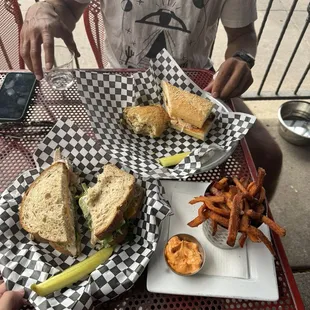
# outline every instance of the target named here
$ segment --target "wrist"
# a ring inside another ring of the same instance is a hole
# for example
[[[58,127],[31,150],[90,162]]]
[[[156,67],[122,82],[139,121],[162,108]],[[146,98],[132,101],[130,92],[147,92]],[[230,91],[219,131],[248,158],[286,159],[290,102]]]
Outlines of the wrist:
[[[250,69],[252,69],[255,63],[255,58],[249,53],[243,50],[242,50],[235,52],[232,56],[232,57],[240,60],[246,62]]]
[[[234,58],[238,60],[247,64],[250,69],[252,69],[248,62],[247,62],[243,59],[238,56],[231,56]]]

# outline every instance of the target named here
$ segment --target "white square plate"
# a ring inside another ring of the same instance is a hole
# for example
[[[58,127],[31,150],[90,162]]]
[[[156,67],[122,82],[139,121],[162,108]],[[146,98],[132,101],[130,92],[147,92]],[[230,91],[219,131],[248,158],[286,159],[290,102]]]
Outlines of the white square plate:
[[[203,194],[209,183],[169,181],[161,181],[166,191],[166,197],[170,201],[174,214],[162,223],[160,239],[156,250],[148,266],[147,283],[147,288],[149,292],[199,296],[224,297],[255,300],[274,301],[279,298],[274,258],[263,244],[247,242],[246,247],[242,249],[223,250],[215,247],[205,238],[201,227],[195,228],[191,228],[187,226],[187,222],[197,216],[197,207],[190,206],[188,203],[192,198]],[[196,237],[203,245],[206,251],[206,262],[202,271],[195,275],[190,277],[185,277],[179,276],[172,272],[167,266],[163,255],[164,247],[168,239],[176,233],[188,233]],[[269,239],[270,237],[269,228],[264,224],[260,228]]]

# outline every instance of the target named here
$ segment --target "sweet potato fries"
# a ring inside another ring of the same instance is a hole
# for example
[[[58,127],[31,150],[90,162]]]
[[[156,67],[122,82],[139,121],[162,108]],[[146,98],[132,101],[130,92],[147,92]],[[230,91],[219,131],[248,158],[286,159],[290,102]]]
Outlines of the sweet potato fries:
[[[275,255],[272,244],[264,234],[257,228],[261,223],[265,223],[272,230],[280,236],[285,236],[286,231],[272,220],[265,215],[265,190],[263,186],[264,178],[266,174],[264,169],[259,168],[257,180],[249,183],[249,180],[245,178],[238,179],[237,177],[231,178],[225,177],[218,181],[213,183],[209,189],[209,192],[204,196],[196,197],[188,203],[192,204],[203,203],[198,211],[198,216],[187,224],[191,227],[197,227],[209,218],[211,220],[212,230],[212,235],[216,234],[218,224],[228,229],[227,245],[234,247],[238,232],[242,233],[238,241],[240,246],[243,247],[248,237],[253,242],[263,242],[272,254]]]

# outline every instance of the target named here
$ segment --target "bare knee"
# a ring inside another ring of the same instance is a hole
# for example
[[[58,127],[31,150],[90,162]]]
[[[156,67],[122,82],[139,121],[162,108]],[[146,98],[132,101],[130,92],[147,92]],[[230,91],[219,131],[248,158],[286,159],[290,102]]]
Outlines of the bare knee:
[[[254,162],[256,167],[261,167],[265,169],[267,174],[267,179],[270,180],[270,178],[278,178],[280,174],[282,166],[283,159],[283,155],[281,150],[277,144],[276,144],[272,147],[267,148],[269,149],[262,150],[258,153],[252,153]]]
[[[273,146],[269,148],[270,151],[268,152],[267,161],[269,162],[268,165],[269,166],[271,171],[279,171],[280,172],[282,166],[283,158],[283,154],[278,144],[276,143],[275,142]]]
[[[247,137],[246,139],[256,167],[261,167],[266,169],[274,167],[282,167],[283,155],[281,150],[277,143],[270,137],[272,136],[267,136],[263,139],[254,139],[253,134],[251,137]]]

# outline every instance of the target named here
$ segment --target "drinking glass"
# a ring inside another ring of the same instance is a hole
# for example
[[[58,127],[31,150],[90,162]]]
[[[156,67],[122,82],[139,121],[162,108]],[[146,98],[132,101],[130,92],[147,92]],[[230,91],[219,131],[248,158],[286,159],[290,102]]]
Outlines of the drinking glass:
[[[66,46],[55,45],[54,50],[54,63],[52,69],[48,71],[44,68],[44,76],[46,80],[51,87],[56,90],[66,90],[70,88],[74,83],[74,77],[72,72],[74,55]],[[45,62],[45,56],[42,52],[42,64],[46,63]]]

